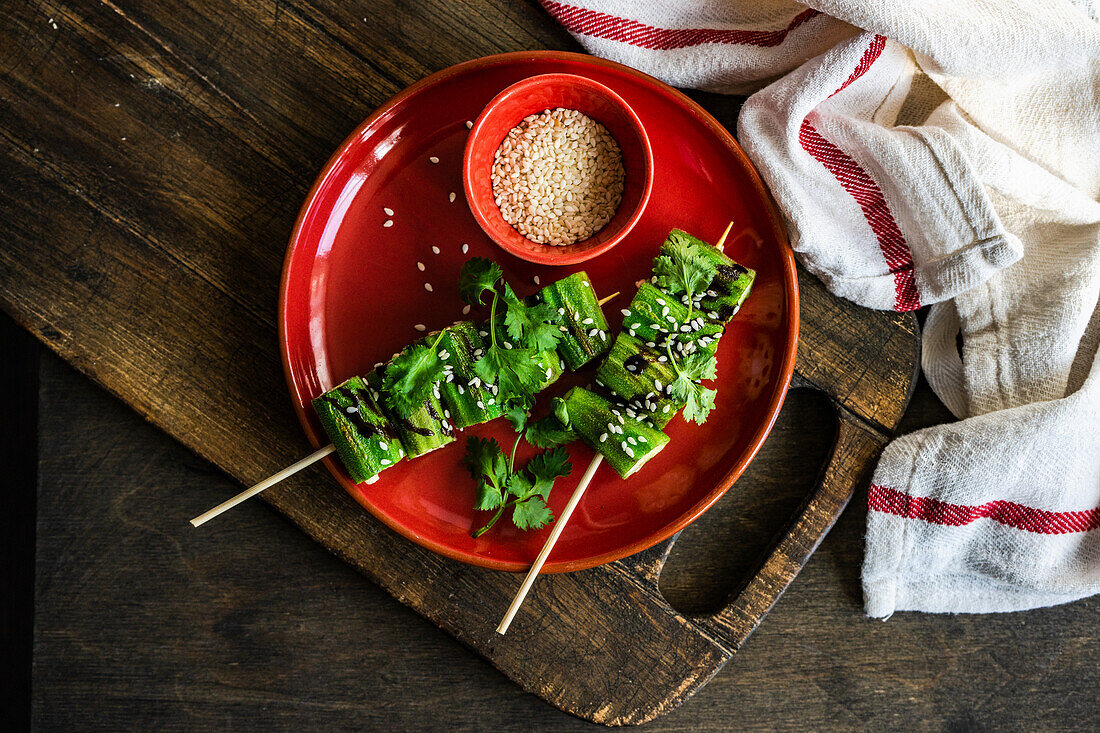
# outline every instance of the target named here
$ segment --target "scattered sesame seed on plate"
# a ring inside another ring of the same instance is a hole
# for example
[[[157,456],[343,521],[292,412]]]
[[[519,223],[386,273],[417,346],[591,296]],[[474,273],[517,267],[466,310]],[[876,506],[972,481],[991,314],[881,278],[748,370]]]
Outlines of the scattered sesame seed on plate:
[[[416,265],[419,271],[423,272],[426,268],[423,262],[417,261]]]
[[[430,156],[432,157],[429,157],[429,161],[433,164],[435,164],[439,163],[439,158],[434,156]]]
[[[415,330],[420,331],[422,332],[426,330],[426,326],[423,324],[417,324],[414,326]]]
[[[534,275],[533,280],[534,284],[539,285],[540,285],[540,279],[538,275]]]
[[[433,292],[433,288],[431,284],[426,282],[424,285],[425,290],[429,292]]]
[[[468,129],[472,129],[473,123],[473,122],[468,120],[465,124],[467,128]]]
[[[449,202],[454,202],[456,198],[456,193],[454,192],[450,192],[449,195]]]
[[[391,208],[385,207],[383,207],[383,212],[388,216],[393,216],[395,212]]]
[[[468,253],[469,247],[468,243],[467,245],[465,242],[462,246],[461,250],[463,254],[464,254]]]
[[[465,315],[469,314],[471,307],[470,305],[465,305],[462,310],[462,314]]]
[[[383,227],[392,227],[393,223],[392,219],[388,219],[383,223]]]
[[[438,246],[432,246],[431,248],[434,254],[440,254],[440,250]]]

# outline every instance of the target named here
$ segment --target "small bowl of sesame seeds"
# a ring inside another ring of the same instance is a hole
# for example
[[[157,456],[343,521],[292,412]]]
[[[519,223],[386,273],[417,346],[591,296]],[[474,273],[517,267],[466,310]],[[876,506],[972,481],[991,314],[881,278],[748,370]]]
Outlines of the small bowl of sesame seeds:
[[[547,74],[527,78],[503,90],[487,105],[474,124],[465,149],[463,175],[467,201],[478,224],[496,244],[513,255],[538,264],[570,266],[605,253],[626,236],[641,217],[652,190],[652,151],[641,121],[621,97],[607,87],[585,77],[568,74]]]

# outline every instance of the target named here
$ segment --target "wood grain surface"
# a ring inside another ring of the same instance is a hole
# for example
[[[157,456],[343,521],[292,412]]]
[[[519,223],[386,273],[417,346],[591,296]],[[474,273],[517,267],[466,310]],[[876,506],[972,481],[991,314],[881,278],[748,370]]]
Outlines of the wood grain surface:
[[[324,160],[351,129],[384,99],[429,72],[491,52],[576,45],[532,3],[143,2],[116,0],[99,4],[25,3],[0,10],[0,164],[7,175],[0,189],[0,305],[61,356],[178,440],[248,484],[308,450],[285,397],[274,328],[277,283],[285,242],[301,200]],[[371,598],[395,618],[406,611],[347,583],[344,609],[324,593],[343,569],[302,567],[309,542],[290,534],[259,505],[236,510],[213,535],[190,532],[185,519],[235,490],[206,464],[173,446],[90,391],[84,416],[66,401],[83,383],[50,361],[44,383],[36,649],[36,720],[45,728],[226,725],[262,720],[286,729],[328,715],[331,726],[400,720],[405,727],[504,725],[513,718],[496,713],[498,689],[454,678],[456,671],[415,653],[429,627],[418,621],[397,635],[355,605]],[[763,494],[738,483],[742,514],[727,523],[749,525],[742,551],[710,553],[711,564],[670,558],[697,570],[658,573],[666,547],[598,569],[542,581],[506,639],[492,637],[494,609],[505,608],[518,579],[444,561],[393,536],[351,502],[319,468],[265,494],[269,502],[345,561],[554,705],[605,723],[638,723],[670,709],[721,669],[752,628],[743,621],[767,609],[816,542],[781,547],[769,588],[740,587],[784,524],[822,530],[832,518],[797,511],[812,480]],[[857,312],[803,277],[802,383],[825,393],[841,412],[840,451],[866,459],[900,418],[911,384],[916,331],[911,317]],[[719,610],[717,621],[674,611],[655,588],[659,581],[671,599],[699,598],[676,578],[710,577],[707,612]],[[786,434],[802,442],[810,424],[827,442],[835,417],[810,423],[788,408]],[[831,501],[842,503],[860,475],[825,475]],[[729,125],[737,102],[697,94]],[[835,578],[848,614],[858,617],[858,591]],[[731,590],[750,591],[751,613],[727,604]],[[851,582],[859,563],[857,548],[839,574]],[[456,686],[434,703],[433,690],[449,678]],[[847,693],[843,675],[821,681]],[[819,659],[778,643],[802,662]]]

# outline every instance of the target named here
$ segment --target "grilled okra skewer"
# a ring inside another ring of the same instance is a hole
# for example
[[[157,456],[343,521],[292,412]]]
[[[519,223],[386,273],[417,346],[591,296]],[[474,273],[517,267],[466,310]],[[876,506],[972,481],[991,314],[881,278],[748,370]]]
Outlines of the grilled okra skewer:
[[[359,377],[353,377],[314,399],[312,403],[322,425],[332,441],[338,455],[351,478],[358,483],[371,481],[383,470],[405,458],[405,452],[393,428],[371,395],[367,384]]]
[[[608,324],[587,274],[582,271],[568,276],[543,288],[528,299],[529,304],[546,303],[555,308],[555,320],[562,333],[557,349],[567,367],[574,372],[608,350],[611,343]]]
[[[628,417],[624,408],[583,387],[577,387],[570,390],[564,398],[569,417],[570,425],[590,447],[602,454],[621,477],[626,478],[636,472],[665,447],[670,439],[663,432],[640,420]]]
[[[454,428],[444,414],[445,409],[440,401],[439,385],[437,383],[427,400],[407,417],[402,417],[387,404],[386,397],[381,391],[386,365],[371,371],[365,378],[366,383],[373,389],[372,396],[380,407],[397,435],[409,458],[414,458],[437,449],[456,440]]]
[[[755,277],[755,271],[738,264],[721,251],[707,243],[679,229],[672,229],[662,246],[660,254],[667,255],[674,244],[682,242],[690,242],[698,245],[701,254],[716,265],[717,271],[708,288],[693,306],[714,323],[727,324],[737,312],[750,293]],[[671,293],[679,299],[686,297],[683,293]]]

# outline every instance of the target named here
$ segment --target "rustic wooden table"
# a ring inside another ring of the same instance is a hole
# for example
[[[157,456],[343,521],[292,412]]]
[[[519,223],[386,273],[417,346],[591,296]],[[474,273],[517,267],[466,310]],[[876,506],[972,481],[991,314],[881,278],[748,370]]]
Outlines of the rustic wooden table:
[[[259,501],[226,515],[216,535],[191,532],[185,518],[239,489],[239,485],[159,431],[4,319],[0,324],[2,446],[7,508],[3,514],[5,693],[15,707],[4,720],[32,719],[39,729],[302,729],[358,727],[369,729],[592,729],[523,692],[474,654],[334,558]],[[54,266],[80,298],[61,301],[21,258],[0,256],[0,274],[31,284],[0,293],[0,302],[80,370],[131,395],[144,414],[164,423],[157,390],[187,391],[169,372],[153,385],[128,385],[120,353],[132,359],[136,326],[160,330],[165,351],[186,353],[171,339],[200,319],[180,312],[179,324],[141,323],[142,313],[106,312],[99,304],[128,302],[118,286],[133,269],[153,276],[131,296],[135,305],[173,296],[172,268],[206,274],[212,302],[267,303],[287,232],[306,188],[330,151],[375,105],[417,78],[459,61],[490,53],[531,48],[575,49],[575,45],[535,4],[263,2],[237,6],[193,0],[179,3],[27,4],[0,10],[0,224],[9,252],[57,250]],[[1095,729],[1099,717],[1097,601],[1001,617],[897,616],[884,624],[863,618],[858,580],[865,504],[858,498],[763,625],[730,664],[688,704],[648,725],[653,730],[806,729]],[[746,506],[735,491],[684,533],[661,577],[662,592],[683,612],[706,612],[718,607],[810,485],[830,445],[833,421],[822,398],[795,390],[766,446],[738,485],[765,499]],[[157,246],[165,234],[203,239],[219,228],[243,235],[207,255],[197,246],[181,261]],[[901,428],[906,431],[950,418],[922,383]],[[270,251],[236,254],[257,270],[225,267],[234,245],[260,236],[271,239]],[[227,322],[270,323],[274,314],[241,309],[200,315]],[[733,123],[736,101],[695,94],[723,122]],[[217,371],[229,386],[249,379],[228,363],[200,364],[194,368]],[[180,146],[214,137],[220,145],[180,157]],[[232,221],[205,207],[211,199],[238,212]],[[169,167],[157,152],[170,144],[176,152]],[[33,576],[33,673],[29,584]],[[144,250],[113,244],[133,240],[149,244]],[[275,371],[254,377],[279,385]]]

